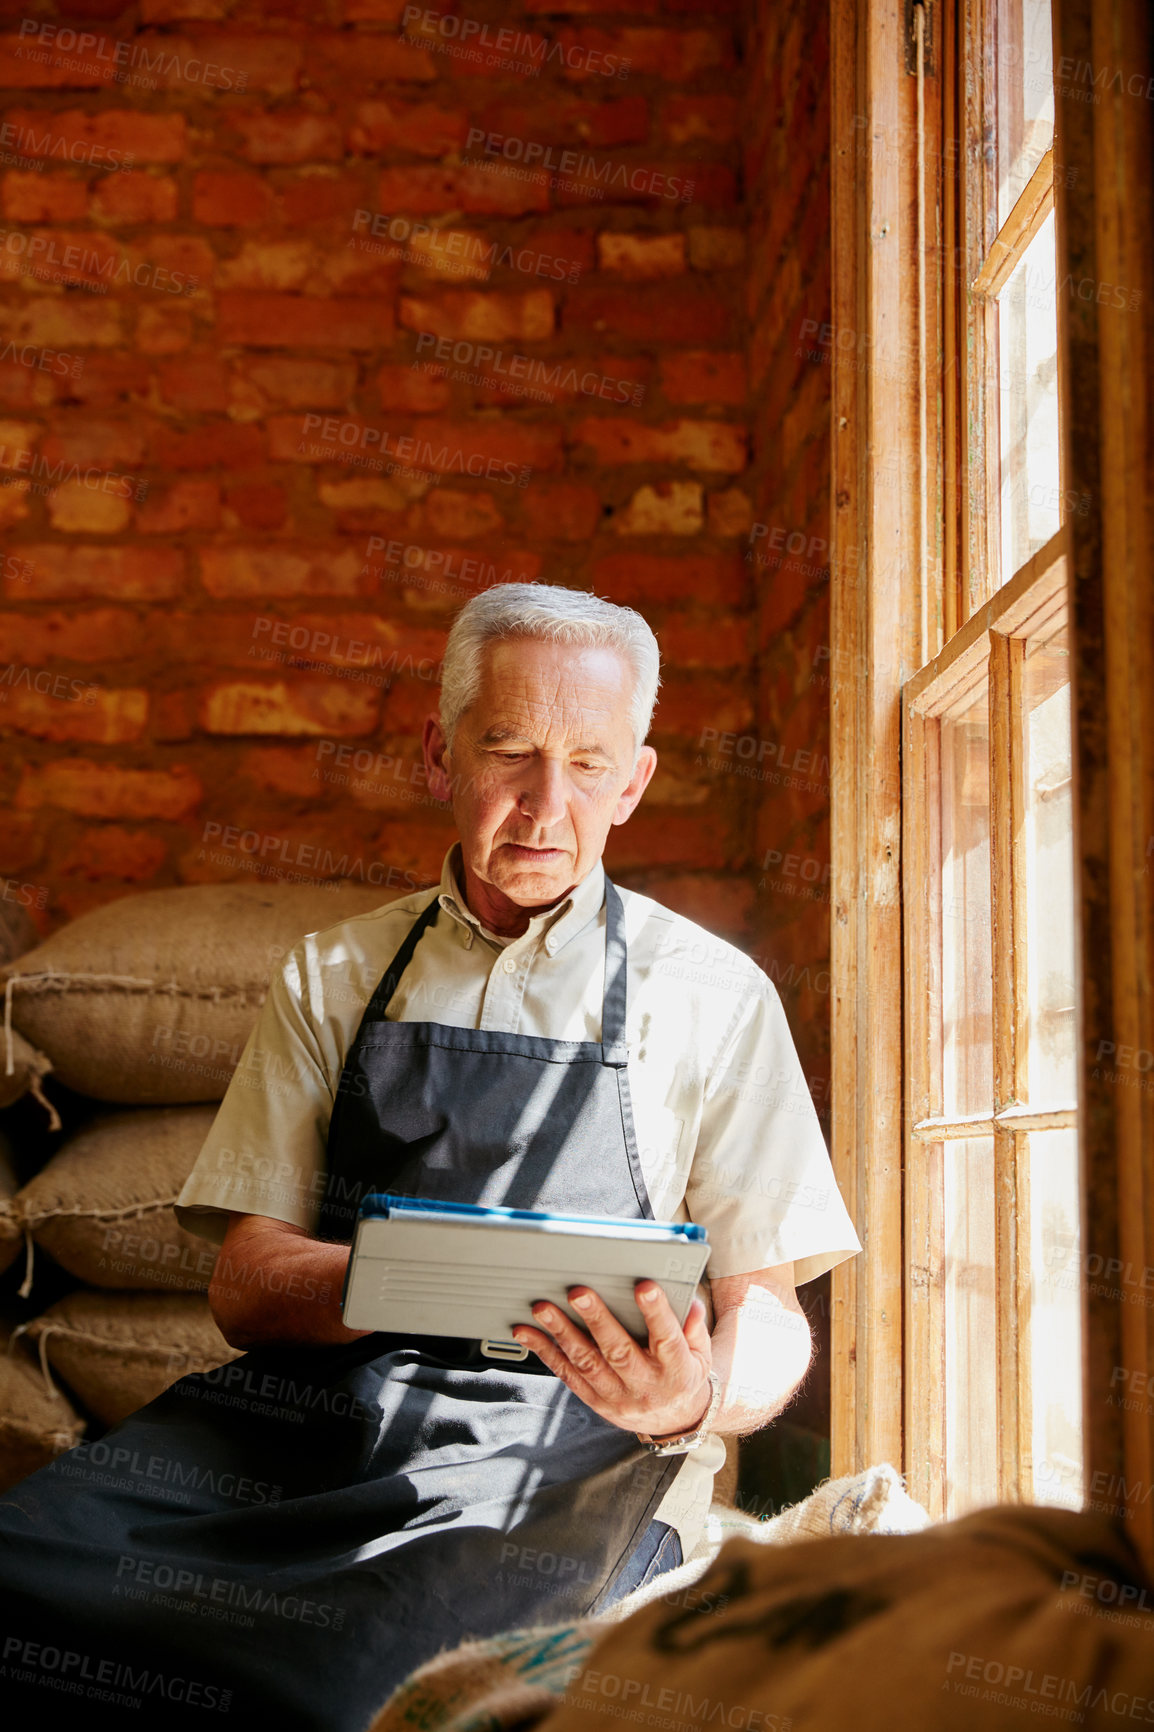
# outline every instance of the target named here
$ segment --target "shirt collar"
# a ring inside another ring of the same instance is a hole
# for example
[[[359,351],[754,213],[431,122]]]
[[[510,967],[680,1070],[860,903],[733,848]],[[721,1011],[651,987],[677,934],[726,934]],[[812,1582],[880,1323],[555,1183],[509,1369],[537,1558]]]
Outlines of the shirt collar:
[[[526,933],[518,940],[503,940],[488,930],[466,904],[458,875],[460,868],[460,844],[455,842],[444,858],[438,893],[439,905],[463,927],[468,947],[477,935],[493,945],[535,938],[539,941],[547,930],[549,937],[548,949],[553,955],[588,925],[599,913],[605,897],[605,873],[600,860],[560,903],[531,917]]]

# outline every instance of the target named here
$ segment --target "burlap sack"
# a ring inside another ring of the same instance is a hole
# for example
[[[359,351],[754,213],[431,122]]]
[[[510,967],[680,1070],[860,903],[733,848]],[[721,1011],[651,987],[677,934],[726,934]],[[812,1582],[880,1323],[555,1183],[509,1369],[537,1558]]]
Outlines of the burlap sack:
[[[49,1365],[79,1403],[105,1424],[114,1424],[147,1403],[183,1375],[224,1365],[241,1355],[224,1340],[211,1317],[207,1299],[199,1295],[135,1293],[101,1293],[78,1291],[58,1301],[28,1327],[29,1338],[43,1345]]]
[[[894,1536],[844,1535],[781,1547],[731,1540],[694,1589],[657,1600],[608,1630],[576,1669],[564,1699],[541,1721],[542,1732],[611,1732],[623,1721],[757,1728],[759,1732],[894,1732],[894,1728],[934,1728],[936,1732],[1018,1732],[1055,1722],[1102,1729],[1154,1722],[1154,1591],[1118,1526],[1096,1515],[1026,1506],[1000,1506],[919,1533]]]
[[[41,1080],[53,1067],[50,1059],[13,1028],[5,1048],[0,1044],[0,1110],[12,1105],[26,1093],[32,1092],[40,1099],[58,1127],[59,1121],[42,1093]]]
[[[100,1116],[71,1138],[19,1195],[16,1206],[35,1243],[71,1274],[96,1287],[172,1291],[206,1291],[218,1249],[181,1228],[171,1208],[199,1153],[217,1111],[212,1105],[123,1111]]]
[[[0,1329],[0,1493],[51,1461],[55,1456],[74,1446],[84,1433],[85,1423],[62,1392],[51,1394],[33,1355],[20,1339],[11,1341],[8,1329]]]
[[[61,1081],[74,1090],[100,1100],[133,1105],[221,1100],[280,958],[300,937],[396,899],[407,890],[253,884],[169,888],[122,898],[83,915],[0,973],[11,998],[13,1024],[49,1056]]]
[[[18,1190],[18,1178],[10,1146],[7,1139],[0,1133],[0,1273],[7,1269],[19,1254],[22,1243],[20,1213],[15,1201]]]

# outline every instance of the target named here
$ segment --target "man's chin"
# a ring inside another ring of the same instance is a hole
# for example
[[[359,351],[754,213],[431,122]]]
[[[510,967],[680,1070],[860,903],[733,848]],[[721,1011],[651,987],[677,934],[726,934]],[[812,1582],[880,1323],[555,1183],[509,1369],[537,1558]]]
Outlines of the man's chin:
[[[544,903],[558,899],[570,889],[574,881],[575,864],[569,855],[560,852],[550,853],[537,862],[522,852],[505,849],[491,880],[496,888],[510,900],[522,906]]]

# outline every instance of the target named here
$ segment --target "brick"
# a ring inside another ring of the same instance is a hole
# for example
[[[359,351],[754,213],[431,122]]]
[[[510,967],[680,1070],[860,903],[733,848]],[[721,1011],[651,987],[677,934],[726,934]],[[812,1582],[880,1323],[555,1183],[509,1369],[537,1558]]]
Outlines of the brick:
[[[694,342],[731,340],[738,317],[728,302],[708,288],[690,279],[646,287],[585,285],[569,293],[562,308],[561,321],[563,333],[606,335],[637,342]]]
[[[242,753],[238,766],[242,778],[263,791],[307,798],[314,801],[325,796],[329,792],[322,778],[323,765],[317,746],[298,747],[267,746],[250,748]]]
[[[88,190],[85,180],[65,174],[8,171],[0,181],[0,203],[6,218],[21,223],[53,223],[83,220],[87,214]]]
[[[0,470],[13,471],[23,469],[27,472],[29,459],[42,435],[43,429],[34,422],[11,420],[2,420],[0,424]]]
[[[675,734],[700,739],[705,728],[714,726],[720,732],[747,732],[754,723],[754,709],[752,699],[743,681],[709,672],[680,672],[675,669],[670,671],[663,684],[654,724],[655,734]]]
[[[582,403],[586,408],[597,402],[639,407],[644,400],[652,364],[649,357],[607,355],[564,359],[514,357],[503,353],[482,371],[483,382],[473,388],[473,401],[478,405]]]
[[[620,76],[623,63],[628,63],[628,76],[650,75],[679,85],[710,69],[735,70],[736,60],[733,42],[728,33],[717,29],[679,30],[640,26],[609,30],[592,27],[562,28],[555,37],[563,59],[563,76],[575,83],[606,76]]]
[[[191,296],[206,304],[216,262],[216,256],[209,242],[201,236],[170,233],[155,233],[135,249],[134,257],[142,257],[146,253],[148,262],[156,267],[156,277],[151,286],[164,292],[169,298]]]
[[[660,366],[661,388],[670,403],[713,403],[737,406],[744,404],[748,393],[748,368],[744,354],[737,351],[686,351],[661,358]]]
[[[366,176],[315,172],[280,187],[280,206],[283,223],[290,231],[311,224],[340,222],[351,224],[357,210],[365,207],[369,202]]]
[[[748,537],[753,521],[753,507],[748,495],[737,487],[709,494],[706,504],[708,529],[709,533],[720,538]]]
[[[227,367],[213,353],[201,353],[163,362],[155,371],[161,399],[175,407],[196,412],[224,412],[229,402]]]
[[[276,200],[272,187],[260,175],[235,172],[213,172],[201,171],[194,176],[192,196],[192,215],[195,222],[210,225],[238,226],[243,227],[273,221],[276,214]]]
[[[117,272],[126,272],[131,269],[123,245],[111,237],[90,232],[39,229],[27,236],[28,248],[17,251],[6,245],[0,256],[0,280],[18,282],[28,274],[29,251],[33,245],[40,249],[35,269],[66,285],[102,288],[117,282]]]
[[[500,97],[475,109],[474,125],[488,135],[474,147],[492,156],[503,148],[497,140],[508,137],[554,145],[570,145],[587,149],[645,143],[650,133],[649,105],[644,97],[632,95],[609,101],[597,101],[561,90],[551,90],[546,98],[531,104],[521,98]]]
[[[726,826],[716,817],[708,824],[702,824],[699,813],[687,814],[660,809],[646,810],[643,803],[626,825],[612,828],[606,847],[605,862],[608,872],[663,866],[723,869],[730,867],[734,848]]]
[[[554,332],[555,313],[552,295],[546,289],[533,289],[523,293],[487,292],[461,289],[444,291],[436,297],[401,296],[398,321],[404,328],[443,337],[493,343],[507,341],[538,342],[548,339]]]
[[[83,611],[72,610],[49,613],[0,613],[0,662],[18,660],[41,664],[51,660],[98,664],[131,656],[137,653],[142,640],[142,623],[138,615],[124,608],[97,608]]]
[[[135,335],[135,346],[143,354],[155,356],[167,356],[187,350],[191,345],[193,338],[193,321],[190,313],[182,307],[168,306],[143,306],[138,313]]]
[[[613,514],[609,526],[616,534],[639,535],[696,535],[704,527],[703,504],[703,490],[698,482],[661,481],[643,486],[636,490],[626,505]]]
[[[265,682],[239,680],[215,682],[203,691],[199,708],[199,725],[210,734],[242,735],[246,734],[359,736],[374,730],[379,714],[379,694],[374,688],[337,679],[298,679]]]
[[[397,150],[437,159],[463,148],[469,127],[469,116],[464,109],[444,107],[434,102],[420,103],[376,99],[361,102],[356,106],[354,121],[348,132],[347,147],[353,154],[374,155]]]
[[[44,692],[25,686],[0,687],[0,729],[11,729],[54,742],[74,741],[105,745],[127,743],[140,738],[148,715],[148,693],[141,689],[112,690],[90,683],[85,684],[64,674],[55,675],[40,669],[54,685]],[[56,688],[66,695],[62,697],[54,695]]]
[[[398,622],[367,613],[326,613],[293,615],[291,645],[288,654],[321,666],[380,669],[399,677],[420,663],[439,665],[445,648],[446,631]]]
[[[208,469],[222,466],[231,469],[262,463],[265,456],[265,436],[259,427],[225,420],[206,423],[200,427],[183,431],[173,428],[159,428],[153,438],[153,461],[163,469]]]
[[[175,221],[179,208],[179,193],[177,183],[171,176],[132,172],[106,175],[94,185],[91,196],[91,214],[95,219],[113,223],[133,224]]]
[[[661,131],[667,141],[679,147],[701,141],[723,145],[732,142],[738,135],[741,112],[741,99],[737,93],[718,92],[710,94],[677,94],[668,98],[663,105],[661,117]]]
[[[204,548],[201,552],[201,575],[204,589],[216,598],[317,594],[356,596],[365,591],[361,550],[345,544],[287,544]]]
[[[420,215],[454,211],[483,215],[516,216],[550,209],[548,186],[515,178],[496,165],[466,165],[454,166],[422,166],[388,167],[382,170],[378,182],[378,208],[384,212]]]
[[[44,851],[44,840],[40,829],[32,818],[9,812],[0,831],[0,872],[11,874],[23,873],[42,858]]]
[[[21,155],[66,161],[100,169],[119,168],[141,162],[166,164],[182,162],[187,154],[187,128],[184,116],[118,109],[105,109],[91,113],[79,109],[55,112],[15,109],[6,111],[4,122],[17,130],[8,136]]]
[[[670,556],[629,552],[605,555],[593,562],[592,581],[595,590],[622,601],[674,603],[681,600],[699,601],[714,607],[739,607],[748,603],[750,583],[749,570],[739,554],[695,554]]]
[[[320,482],[317,489],[318,498],[322,504],[338,514],[338,529],[360,529],[381,527],[380,518],[393,519],[409,510],[409,497],[399,482],[383,477],[355,476],[347,480]]]
[[[365,451],[382,450],[386,438],[388,457],[421,470],[511,483],[518,480],[516,469],[558,471],[564,463],[562,428],[545,424],[520,425],[504,420],[453,421],[433,420],[419,422],[411,431],[399,426],[383,427],[354,415],[337,418],[340,429],[347,432],[344,445],[328,437],[323,426],[305,432],[303,416],[270,417],[268,424],[271,460],[329,464],[338,458],[342,449]],[[379,437],[366,441],[365,429]]]
[[[113,302],[85,296],[85,298],[43,298],[19,304],[0,305],[0,338],[21,343],[30,343],[71,352],[86,347],[117,347],[123,340],[121,308]]]
[[[106,85],[105,65],[92,54],[67,53],[55,46],[55,38],[24,40],[18,31],[0,34],[0,87],[11,89],[100,89]]]
[[[180,820],[195,810],[203,795],[198,778],[184,765],[167,770],[126,768],[79,758],[58,760],[41,766],[25,768],[14,799],[18,809],[25,810],[51,805],[88,817]]]
[[[45,436],[41,449],[45,461],[54,466],[60,463],[109,471],[124,471],[139,468],[146,459],[145,435],[141,425],[122,420],[98,420],[83,412],[72,412],[59,417],[53,429]]]
[[[340,17],[342,23],[363,21],[374,21],[398,24],[410,0],[341,0]]]
[[[392,301],[400,281],[401,260],[365,247],[358,236],[349,238],[343,246],[326,247],[321,250],[319,272],[305,284],[306,290],[343,296],[354,294],[375,296]]]
[[[429,371],[416,371],[410,366],[398,363],[387,363],[377,372],[376,381],[382,408],[386,410],[410,411],[416,413],[433,413],[448,407],[451,394],[448,382]]]
[[[0,490],[0,529],[9,528],[25,520],[28,515],[25,490],[17,486],[8,486]]]
[[[451,489],[437,488],[430,491],[424,503],[424,515],[427,526],[437,536],[463,539],[490,534],[504,529],[504,518],[492,495],[485,492],[465,492]]]
[[[246,115],[229,114],[229,124],[241,134],[243,155],[251,162],[263,164],[296,164],[312,161],[338,161],[344,156],[341,127],[334,117],[305,110],[279,110],[274,112],[257,111]]]
[[[230,28],[225,32],[183,38],[162,33],[142,32],[137,41],[150,57],[163,56],[156,74],[163,89],[225,95],[257,90],[273,95],[287,95],[296,92],[305,49],[301,42],[279,34],[245,36]]]
[[[401,261],[430,278],[446,281],[486,282],[491,275],[493,259],[499,259],[505,250],[500,243],[476,230],[449,228],[435,228],[401,219],[393,219],[397,233],[403,237],[403,245],[391,240],[383,244]]]
[[[264,407],[297,406],[316,409],[341,407],[348,403],[356,387],[357,371],[355,363],[276,357],[249,357],[240,366],[240,376],[258,392]]]
[[[597,258],[599,268],[619,275],[630,281],[642,281],[680,275],[686,271],[686,243],[684,234],[674,233],[654,235],[607,232],[597,235]]]
[[[578,422],[573,430],[574,442],[590,446],[599,464],[642,463],[679,463],[698,469],[737,473],[747,465],[747,431],[735,423],[684,419],[653,427],[622,417],[614,418],[590,417]]]
[[[26,365],[16,358],[0,361],[0,408],[36,412],[57,400],[56,371],[61,365],[69,373],[80,357],[58,357],[49,351],[27,348],[18,351],[27,355],[30,364]]]
[[[571,482],[552,483],[535,480],[524,493],[522,504],[522,517],[529,534],[547,539],[575,542],[587,541],[596,533],[602,518],[602,502],[596,490],[589,486]]]
[[[689,204],[732,206],[738,201],[736,172],[725,164],[695,161],[627,161],[588,158],[581,161],[570,174],[564,176],[556,191],[556,203],[563,208],[595,201],[617,205],[642,205],[657,210],[684,210]]]
[[[145,547],[112,547],[38,544],[21,547],[21,557],[32,563],[32,577],[18,585],[9,578],[6,593],[30,600],[108,598],[128,600],[155,600],[173,598],[184,588],[184,557],[177,549]]]
[[[232,9],[233,0],[142,0],[140,11],[141,22],[148,24],[178,22],[185,19],[212,20],[225,18]]]
[[[391,344],[394,328],[392,307],[370,299],[314,299],[287,295],[237,292],[221,294],[218,300],[217,334],[220,342],[266,348],[299,346],[327,348],[368,349],[386,348]]]
[[[159,494],[150,493],[146,501],[136,509],[136,528],[142,534],[180,534],[190,530],[209,531],[218,528],[220,521],[220,495],[218,482],[205,479],[189,479],[176,482]]]
[[[749,667],[753,653],[751,623],[747,617],[713,613],[704,619],[693,614],[666,615],[657,631],[663,662],[687,668]],[[703,597],[708,603],[713,598]]]
[[[744,263],[746,243],[744,234],[738,229],[706,226],[695,226],[688,231],[690,265],[696,270],[705,272],[739,268]]]
[[[284,489],[274,482],[251,482],[230,488],[226,494],[225,527],[267,530],[280,529],[288,518],[288,505]]]
[[[84,480],[71,480],[52,490],[47,502],[48,517],[53,528],[64,533],[112,534],[124,530],[131,518],[131,505],[122,493],[106,493],[85,484]]]
[[[63,380],[60,395],[72,403],[83,403],[91,407],[106,408],[128,403],[136,406],[150,394],[151,372],[147,362],[127,354],[89,354],[81,357],[82,366],[78,375],[69,374],[66,384]]]
[[[61,876],[93,881],[105,878],[118,878],[133,882],[147,882],[153,879],[165,864],[168,852],[167,845],[163,839],[150,832],[111,826],[89,828],[81,833],[59,859],[55,868]]]
[[[686,872],[646,875],[644,893],[675,912],[717,934],[739,944],[749,937],[757,897],[750,879],[727,874]]]
[[[440,74],[434,58],[424,50],[394,36],[362,33],[333,33],[314,31],[309,38],[309,77],[316,87],[333,89],[341,94],[380,82],[432,83]]]
[[[215,274],[216,286],[223,290],[257,290],[300,291],[319,286],[323,271],[322,256],[313,242],[301,236],[273,240],[265,239],[245,241],[235,255],[218,263]]]

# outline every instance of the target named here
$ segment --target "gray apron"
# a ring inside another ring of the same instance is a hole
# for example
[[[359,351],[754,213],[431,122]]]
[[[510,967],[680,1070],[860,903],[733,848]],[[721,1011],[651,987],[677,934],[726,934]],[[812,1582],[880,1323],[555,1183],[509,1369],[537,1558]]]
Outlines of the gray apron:
[[[396,1684],[439,1649],[518,1626],[577,1618],[602,1606],[685,1458],[653,1458],[632,1434],[599,1418],[534,1358],[514,1367],[482,1360],[476,1343],[375,1334],[340,1347],[256,1349],[220,1370],[186,1377],[100,1440],[118,1453],[118,1476],[92,1468],[93,1448],[73,1450],[19,1485],[0,1504],[0,1605],[11,1661],[0,1674],[0,1701],[14,1691],[44,1707],[56,1692],[41,1676],[45,1644],[81,1657],[66,1676],[84,1687],[86,1725],[203,1721],[208,1692],[234,1712],[270,1711],[279,1727],[358,1732]],[[607,880],[605,977],[601,1042],[565,1041],[386,1019],[385,1013],[422,933],[438,917],[437,899],[417,921],[370,1001],[343,1069],[331,1119],[320,1236],[348,1241],[360,1198],[374,1189],[446,1200],[651,1218],[632,1122],[625,1041],[627,958],[620,896]],[[142,1701],[140,1720],[123,1702],[101,1705],[100,1691]],[[171,1501],[175,1482],[189,1502]]]

